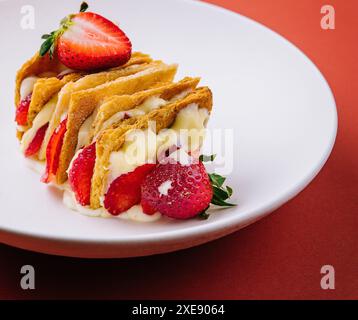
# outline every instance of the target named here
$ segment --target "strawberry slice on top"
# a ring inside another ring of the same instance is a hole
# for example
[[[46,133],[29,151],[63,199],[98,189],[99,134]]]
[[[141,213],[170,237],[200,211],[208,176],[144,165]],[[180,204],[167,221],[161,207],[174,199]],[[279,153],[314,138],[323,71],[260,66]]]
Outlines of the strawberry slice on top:
[[[43,36],[44,41],[40,50],[40,55],[42,56],[49,52],[51,58],[56,50],[60,61],[66,66],[72,69],[88,71],[116,67],[124,64],[130,59],[132,50],[132,44],[126,35],[119,27],[109,20],[98,14],[90,12],[85,12],[88,7],[87,3],[82,3],[81,8],[79,13],[70,15],[62,20],[59,29]]]
[[[65,118],[60,124],[58,128],[54,131],[47,146],[46,151],[46,169],[45,173],[41,179],[41,182],[48,183],[53,180],[56,175],[58,167],[59,167],[60,155],[62,147],[65,134],[67,130],[67,118]]]

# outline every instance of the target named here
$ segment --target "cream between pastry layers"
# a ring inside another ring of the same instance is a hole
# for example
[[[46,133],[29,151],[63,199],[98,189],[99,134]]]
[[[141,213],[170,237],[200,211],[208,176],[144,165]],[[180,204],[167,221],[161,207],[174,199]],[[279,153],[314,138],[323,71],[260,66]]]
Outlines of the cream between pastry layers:
[[[45,59],[35,56],[22,67],[17,75],[16,98],[18,109],[26,98],[30,96],[26,118],[26,124],[21,125],[18,135],[22,152],[34,161],[45,164],[46,169],[42,178],[42,182],[50,182],[64,189],[64,203],[71,208],[92,216],[111,216],[103,206],[106,193],[112,182],[121,175],[128,173],[146,163],[156,163],[160,155],[177,145],[181,147],[170,156],[180,155],[180,161],[191,161],[190,153],[200,149],[204,135],[204,131],[212,106],[211,93],[208,88],[195,89],[200,79],[187,77],[178,82],[173,82],[177,65],[168,65],[160,61],[154,61],[147,55],[136,52],[125,66],[94,73],[80,73],[64,68],[54,61],[47,65],[48,71],[44,71]],[[96,158],[92,176],[88,203],[81,203],[69,186],[67,180],[73,164],[89,145],[95,145]],[[159,218],[161,214],[145,215],[137,203],[119,217],[141,221],[152,221]],[[191,143],[187,143],[178,133],[184,129],[190,129],[189,134]],[[137,150],[137,156],[133,156],[133,150]],[[44,72],[50,77],[44,79]],[[131,141],[135,135],[137,140]]]
[[[211,92],[206,87],[189,92],[185,91],[186,96],[184,98],[176,96],[166,103],[164,99],[153,97],[148,98],[140,105],[128,111],[143,110],[143,106],[153,110],[148,113],[140,116],[136,119],[129,118],[115,128],[104,130],[96,142],[96,160],[91,181],[91,196],[90,203],[84,207],[75,204],[75,196],[73,192],[67,190],[65,197],[65,203],[87,214],[101,216],[110,216],[104,206],[107,192],[111,184],[119,177],[135,171],[139,167],[149,163],[155,163],[169,150],[173,151],[169,157],[180,162],[184,165],[194,160],[189,154],[200,149],[205,135],[205,128],[211,108]],[[125,218],[132,216],[149,221],[155,220],[161,216],[157,213],[151,216],[143,215],[141,205],[137,204],[122,213],[118,217]],[[81,154],[82,150],[79,150],[73,160],[69,172],[73,164]],[[161,100],[161,107],[157,106]]]
[[[141,53],[134,53],[129,62],[125,65],[106,72],[90,74],[75,71],[67,68],[58,61],[55,57],[51,60],[47,55],[41,58],[37,52],[31,59],[24,64],[18,72],[16,77],[15,100],[15,104],[17,108],[16,120],[18,124],[17,136],[21,141],[22,150],[25,153],[41,127],[48,125],[43,134],[47,136],[42,144],[35,149],[30,151],[28,155],[37,157],[41,160],[45,160],[45,155],[46,147],[52,132],[55,128],[57,118],[52,119],[55,112],[68,107],[72,93],[83,90],[89,89],[113,80],[139,72],[149,67],[152,60],[149,56]],[[42,147],[40,152],[39,147]]]
[[[187,77],[174,83],[177,65],[152,60],[147,54],[132,52],[132,42],[119,26],[95,12],[87,12],[88,4],[83,1],[78,12],[69,14],[61,20],[58,28],[42,36],[43,42],[38,53],[23,65],[17,74],[15,94],[17,133],[23,154],[38,166],[46,166],[40,181],[53,184],[64,191],[64,203],[71,208],[91,216],[113,216],[140,221],[155,221],[161,214],[174,219],[207,218],[209,205],[233,206],[225,201],[232,195],[232,189],[224,184],[225,178],[215,173],[209,175],[203,162],[212,161],[215,156],[199,155],[205,134],[205,129],[212,107],[212,93],[208,87],[197,88],[200,78]]]

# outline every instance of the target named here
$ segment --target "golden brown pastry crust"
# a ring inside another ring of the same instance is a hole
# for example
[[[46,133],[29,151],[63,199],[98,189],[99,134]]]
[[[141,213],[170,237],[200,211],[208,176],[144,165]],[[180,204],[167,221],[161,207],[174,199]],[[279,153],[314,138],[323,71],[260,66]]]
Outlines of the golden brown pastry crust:
[[[16,76],[15,91],[15,106],[17,107],[19,103],[20,99],[20,87],[23,80],[27,77],[49,71],[53,71],[56,72],[61,70],[61,64],[55,55],[54,59],[50,59],[49,55],[44,55],[46,56],[41,57],[37,51],[36,54],[32,58],[25,62],[22,66],[18,71]]]
[[[84,122],[106,98],[115,95],[128,94],[132,94],[138,91],[144,90],[156,83],[161,82],[167,82],[173,80],[177,69],[177,65],[166,65],[160,62],[140,72],[105,83],[97,87],[72,93],[68,113],[67,127],[60,156],[59,166],[56,177],[56,183],[61,184],[67,180],[67,169],[75,153],[78,140],[78,134],[80,128]]]
[[[41,78],[36,81],[32,95],[28,115],[28,127],[31,127],[33,121],[36,116],[42,109],[47,102],[56,94],[57,94],[64,85],[69,82],[78,80],[82,75],[78,73],[72,73],[65,76],[61,79],[55,77],[47,78]]]
[[[187,94],[189,94],[189,90],[194,90],[200,81],[200,78],[195,78],[187,77],[176,83],[165,83],[157,85],[153,88],[144,91],[138,92],[132,95],[113,96],[105,100],[103,104],[99,107],[98,112],[93,124],[93,129],[90,135],[90,140],[92,140],[94,136],[98,135],[102,129],[104,122],[111,118],[112,116],[121,111],[127,111],[135,108],[143,103],[147,99],[150,97],[156,96],[165,100],[169,100],[179,94],[188,90]],[[112,125],[111,128],[115,128],[121,125],[122,120]]]
[[[59,73],[64,70],[65,66],[61,64],[56,55],[51,59],[48,54],[42,57],[41,57],[37,51],[32,58],[25,62],[17,72],[16,76],[15,85],[15,106],[17,107],[20,101],[20,89],[22,81],[27,77],[40,74],[46,72],[51,71],[57,73]],[[119,69],[125,67],[129,65],[146,63],[152,61],[149,55],[138,52],[133,52],[130,60],[123,66],[118,67],[107,70],[108,71]]]
[[[108,175],[108,169],[110,156],[111,152],[119,150],[125,141],[125,135],[128,131],[139,129],[139,130],[148,128],[148,122],[152,121],[156,121],[156,131],[158,132],[163,129],[168,128],[171,126],[180,110],[181,110],[193,103],[199,104],[199,108],[206,108],[210,113],[212,108],[212,95],[211,90],[207,87],[206,87],[196,89],[196,90],[180,100],[165,106],[160,109],[154,110],[148,114],[136,119],[129,119],[124,121],[121,126],[115,129],[109,129],[102,132],[96,142],[96,161],[91,186],[91,201],[90,206],[92,209],[96,209],[100,207],[100,197],[103,195]]]
[[[130,75],[146,69],[151,64],[151,60],[150,56],[142,53],[137,52],[132,55],[130,60],[125,65],[110,70],[86,75],[75,82],[71,81],[62,87],[58,94],[59,96],[57,104],[44,139],[43,145],[39,153],[39,159],[44,161],[45,155],[46,147],[54,131],[60,124],[62,115],[69,110],[68,109],[72,94],[78,91],[89,89],[124,76]]]

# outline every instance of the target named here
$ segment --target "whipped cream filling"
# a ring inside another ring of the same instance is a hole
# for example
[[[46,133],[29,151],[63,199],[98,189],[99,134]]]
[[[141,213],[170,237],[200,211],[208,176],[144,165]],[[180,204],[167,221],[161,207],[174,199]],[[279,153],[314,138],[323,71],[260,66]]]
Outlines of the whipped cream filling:
[[[61,71],[57,76],[59,78],[61,78],[71,73],[73,73],[76,71],[72,69],[66,67],[66,68]]]
[[[127,117],[138,117],[146,114],[153,110],[160,108],[160,107],[165,105],[169,102],[156,96],[152,96],[154,97],[150,97],[144,101],[141,105],[136,107],[136,108],[125,111],[121,111],[116,113],[111,117],[103,123],[101,129],[106,129],[113,125],[114,124],[126,118]]]
[[[26,132],[27,128],[27,127],[19,125],[17,125],[16,129],[17,127],[17,131],[22,132]]]
[[[47,102],[43,108],[37,115],[33,121],[32,127],[24,133],[20,145],[22,152],[26,152],[25,151],[35,136],[38,130],[43,126],[49,122],[56,106],[57,100],[57,95],[55,95],[51,100]]]
[[[60,67],[59,74],[53,71],[46,71],[36,75],[32,75],[27,77],[22,80],[20,87],[20,97],[21,101],[23,99],[31,93],[33,92],[33,90],[34,86],[38,79],[43,78],[57,77],[59,76],[61,77],[70,73],[74,72],[74,70],[70,69],[65,66],[61,64]]]
[[[178,113],[177,117],[170,129],[163,130],[157,134],[151,125],[145,130],[134,130],[127,133],[125,143],[119,151],[111,153],[110,158],[108,179],[104,194],[106,193],[110,185],[115,179],[124,174],[134,171],[137,167],[147,163],[156,163],[158,153],[162,150],[167,150],[174,145],[179,145],[182,147],[169,156],[175,159],[184,165],[190,164],[192,160],[188,152],[200,148],[205,134],[205,129],[209,114],[207,110],[203,108],[199,108],[198,104],[190,104]],[[104,207],[94,210],[89,207],[83,207],[77,202],[74,194],[70,188],[66,188],[64,193],[63,200],[64,204],[71,209],[88,216],[101,217],[114,217]],[[118,218],[142,222],[151,222],[160,219],[161,214],[157,212],[153,215],[148,215],[143,212],[142,207],[138,204],[117,216]],[[162,103],[158,97],[151,97],[151,100],[146,101],[140,108],[151,108]],[[168,181],[160,186],[159,192],[164,195],[167,194],[171,187],[171,181]],[[83,131],[89,128],[93,121],[91,118],[84,126]],[[180,138],[182,130],[185,131],[185,138],[190,141],[184,141]],[[81,150],[78,150],[71,163],[70,168]],[[101,203],[103,206],[104,195],[101,195]]]
[[[157,134],[150,126],[145,130],[134,130],[127,133],[124,145],[119,151],[112,152],[110,156],[108,177],[105,189],[107,191],[111,183],[118,177],[123,174],[134,171],[138,167],[147,163],[156,163],[157,158],[162,154],[174,146],[180,147],[179,151],[174,152],[171,156],[176,156],[176,160],[184,164],[190,163],[191,159],[188,153],[194,150],[198,150],[202,145],[205,135],[205,129],[209,115],[207,109],[201,108],[196,104],[190,104],[179,112],[171,128],[162,130]]]
[[[68,188],[70,187],[65,187],[63,198],[63,202],[67,207],[84,215],[92,217],[115,218],[134,221],[139,222],[152,222],[156,221],[161,218],[161,213],[156,213],[152,215],[148,215],[144,213],[140,205],[136,205],[132,207],[128,210],[124,212],[117,216],[111,215],[104,207],[94,210],[89,207],[85,207],[81,205],[77,202],[74,193]]]
[[[85,146],[89,145],[91,143],[90,138],[90,133],[96,114],[97,113],[93,113],[92,115],[87,118],[80,128],[78,135],[78,140],[76,150],[77,151]]]
[[[153,96],[148,98],[140,105],[135,108],[125,111],[120,111],[116,113],[104,122],[101,127],[101,131],[109,128],[114,124],[119,122],[123,120],[127,117],[131,118],[135,117],[139,117],[148,113],[153,110],[157,109],[167,104],[183,98],[190,93],[193,89],[187,89],[176,95],[169,100],[165,100],[157,96]],[[80,128],[78,136],[78,142],[76,150],[78,150],[83,147],[91,143],[90,138],[90,132],[92,128],[93,123],[98,112],[94,112],[91,116],[87,118]]]
[[[39,78],[40,77],[34,76],[30,76],[22,80],[20,87],[20,98],[21,100],[25,98],[31,93],[33,92],[33,89],[36,82]]]
[[[116,113],[102,124],[101,130],[106,129],[110,127],[114,124],[128,117],[138,117],[146,114],[153,110],[157,109],[168,104],[176,101],[183,98],[189,94],[193,89],[188,89],[184,90],[170,99],[171,100],[165,100],[157,96],[153,96],[148,98],[139,106],[133,109],[125,111],[121,111]]]
[[[158,187],[158,190],[161,196],[166,195],[164,196],[168,195],[168,191],[172,188],[172,181],[168,180],[164,182]]]
[[[48,130],[47,131],[45,135],[44,140],[39,152],[38,153],[38,158],[41,160],[45,160],[46,158],[46,152],[47,146],[50,140],[52,135],[59,125],[51,132],[52,131]],[[54,110],[49,121],[50,122],[55,113],[56,105],[57,107],[57,102],[59,98],[59,97],[57,94],[56,100],[55,107],[54,105]],[[62,122],[67,116],[67,111],[62,114],[60,122]]]
[[[110,159],[108,179],[107,185],[105,189],[107,190],[112,182],[118,177],[124,174],[134,171],[138,167],[146,163],[156,163],[156,133],[150,129],[145,130],[135,130],[131,131],[126,134],[126,140],[120,150],[116,152],[112,152],[110,155]]]
[[[68,110],[67,110],[63,112],[60,118],[60,120],[61,122],[67,118],[68,114]]]

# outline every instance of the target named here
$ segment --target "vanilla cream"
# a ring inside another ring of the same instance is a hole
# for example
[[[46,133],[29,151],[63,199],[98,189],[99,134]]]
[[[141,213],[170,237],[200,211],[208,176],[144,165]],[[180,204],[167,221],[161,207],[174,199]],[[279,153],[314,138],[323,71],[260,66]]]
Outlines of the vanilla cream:
[[[152,215],[148,215],[144,213],[140,205],[133,206],[128,210],[116,216],[111,215],[104,207],[94,210],[87,206],[85,207],[79,204],[76,200],[74,193],[70,189],[66,188],[63,195],[63,202],[66,206],[72,210],[77,211],[84,215],[92,217],[112,218],[116,218],[140,222],[152,222],[156,221],[161,218],[161,214],[158,212]]]
[[[153,110],[157,109],[167,104],[168,102],[156,96],[152,96],[147,99],[140,105],[135,108],[125,111],[121,111],[116,113],[111,117],[103,123],[101,129],[106,129],[110,127],[114,124],[117,123],[122,120],[125,119],[126,116],[131,117],[138,117],[146,114]]]
[[[120,150],[111,153],[109,164],[109,173],[105,190],[107,190],[111,183],[119,176],[135,170],[135,168],[147,163],[156,163],[157,156],[176,145],[181,147],[182,151],[178,150],[177,160],[185,164],[190,163],[190,158],[187,153],[200,148],[205,135],[205,128],[209,115],[207,109],[199,108],[197,104],[190,104],[179,112],[173,124],[170,129],[161,130],[157,135],[151,127],[145,130],[135,130],[127,132],[125,142]],[[186,152],[186,156],[182,154]]]
[[[57,100],[57,95],[55,95],[51,100],[47,102],[43,108],[37,115],[33,121],[33,124],[31,128],[25,132],[22,138],[21,143],[21,150],[24,152],[27,148],[35,136],[38,130],[43,126],[49,122],[56,106]]]
[[[146,114],[153,110],[154,110],[183,98],[189,94],[193,89],[187,89],[176,95],[169,100],[165,100],[157,96],[153,96],[148,98],[140,105],[135,108],[125,111],[121,111],[116,113],[102,124],[101,128],[102,130],[110,127],[114,124],[119,122],[127,117],[138,117]]]
[[[145,130],[135,130],[127,132],[124,144],[120,150],[116,152],[112,152],[110,156],[109,175],[107,181],[107,185],[106,190],[115,179],[123,174],[133,171],[138,167],[146,163],[156,163],[156,135],[154,131],[150,129]]]
[[[57,77],[60,78],[71,73],[74,73],[75,71],[75,70],[67,68],[66,68],[58,74]]]
[[[133,130],[126,133],[126,138],[124,143],[120,150],[111,153],[108,170],[109,172],[105,194],[113,181],[120,176],[133,171],[138,167],[147,163],[156,163],[158,152],[160,150],[166,150],[175,145],[185,146],[174,152],[169,156],[178,160],[184,165],[190,164],[192,159],[187,152],[200,147],[197,143],[201,143],[204,136],[205,127],[209,116],[208,110],[199,107],[197,104],[191,104],[179,112],[171,128],[163,130],[156,134],[152,123],[149,124],[149,128],[145,130]],[[83,207],[76,201],[74,193],[67,188],[64,193],[63,201],[66,206],[83,214],[88,216],[101,217],[113,217],[104,207],[94,210],[89,207]],[[162,214],[148,215],[144,213],[140,205],[135,205],[127,211],[120,214],[117,218],[143,222],[149,222],[159,220]],[[165,181],[158,189],[161,195],[167,195],[169,190],[172,188],[172,181]],[[181,141],[181,130],[187,133],[185,137],[190,137],[190,142]],[[151,102],[149,108],[155,104],[160,105],[159,100],[153,97]],[[84,124],[83,133],[89,127],[88,123],[92,123],[93,119]],[[77,152],[71,163],[70,168],[73,162],[77,157],[80,151]],[[148,107],[148,104],[139,106],[144,109]],[[103,206],[104,194],[100,199]]]
[[[164,196],[168,195],[168,191],[172,188],[172,181],[168,180],[164,182],[158,187],[158,190],[161,196],[166,195]]]
[[[91,141],[90,140],[90,133],[92,126],[94,120],[96,115],[94,112],[92,115],[87,118],[80,128],[78,135],[78,140],[77,144],[76,151],[80,149],[85,146],[89,145]]]
[[[25,98],[34,91],[33,90],[36,81],[40,78],[36,76],[30,76],[24,79],[23,80],[20,86],[20,98],[21,100]]]

